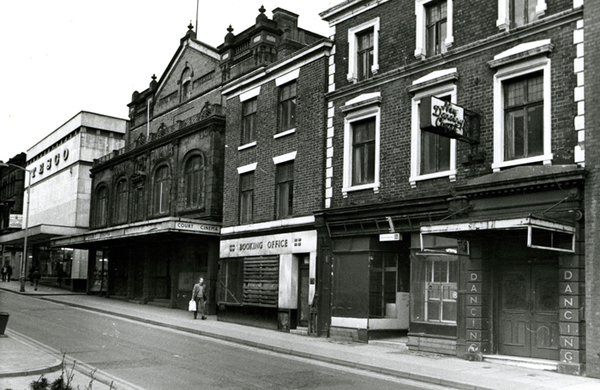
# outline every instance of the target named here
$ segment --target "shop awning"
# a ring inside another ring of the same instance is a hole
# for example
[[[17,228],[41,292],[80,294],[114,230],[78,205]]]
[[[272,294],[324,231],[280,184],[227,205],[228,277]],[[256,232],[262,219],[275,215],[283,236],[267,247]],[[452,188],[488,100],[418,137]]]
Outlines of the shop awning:
[[[89,248],[97,247],[99,245],[110,245],[108,243],[147,236],[157,237],[155,235],[169,234],[204,235],[215,236],[219,236],[221,231],[221,227],[218,223],[210,221],[205,221],[173,217],[167,217],[159,219],[135,223],[100,229],[91,230],[81,234],[56,238],[51,241],[52,247]]]
[[[53,238],[69,235],[81,234],[88,231],[88,229],[65,226],[43,224],[34,226],[28,228],[27,236],[28,240],[28,246],[30,245],[49,244],[50,240]],[[23,229],[18,231],[0,236],[0,245],[23,247],[25,235],[26,234],[25,229]]]
[[[420,233],[423,235],[434,234],[448,237],[468,239],[478,232],[485,232],[492,233],[501,231],[522,230],[527,233],[527,247],[568,252],[574,252],[575,244],[575,236],[576,230],[574,225],[560,221],[556,221],[531,215],[526,216],[501,218],[475,219],[433,222],[421,224]]]

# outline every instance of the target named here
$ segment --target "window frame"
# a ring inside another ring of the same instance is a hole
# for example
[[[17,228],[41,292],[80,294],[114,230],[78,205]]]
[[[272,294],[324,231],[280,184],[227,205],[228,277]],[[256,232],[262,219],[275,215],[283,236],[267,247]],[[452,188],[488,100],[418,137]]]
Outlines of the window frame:
[[[187,65],[182,72],[180,80],[180,102],[183,102],[187,100],[191,97],[192,89],[192,82],[193,73],[192,69]]]
[[[100,184],[96,189],[96,198],[94,212],[95,210],[95,227],[106,227],[108,224],[108,213],[109,195],[108,186],[105,184]],[[100,196],[103,194],[105,196]]]
[[[123,223],[127,222],[128,218],[128,212],[129,190],[129,184],[128,180],[124,177],[120,177],[117,181],[115,187],[115,201],[113,219],[115,223]],[[120,186],[123,182],[123,188],[120,188]]]
[[[246,145],[256,141],[256,123],[258,106],[258,102],[256,96],[255,98],[249,99],[241,103],[242,115],[241,134],[240,145]],[[250,112],[246,112],[247,107],[252,104],[254,110]],[[251,129],[248,129],[248,124],[249,120],[251,123]]]
[[[183,165],[183,192],[185,199],[184,207],[187,209],[199,209],[203,207],[204,203],[204,185],[205,161],[204,156],[200,153],[196,153],[189,156],[185,161]],[[188,171],[188,168],[197,157],[200,161],[200,162],[197,170]],[[196,185],[192,182],[196,180]]]
[[[252,224],[254,215],[254,201],[255,179],[256,181],[255,172],[258,163],[254,163],[241,167],[237,167],[238,175],[238,220],[241,225],[248,224]],[[250,193],[250,199],[251,203],[250,208],[250,214],[247,218],[243,218],[242,209],[243,211],[242,203],[245,198],[242,189],[242,179],[244,175],[252,176],[252,189],[244,191]]]
[[[451,80],[418,90],[412,100],[411,155],[411,173],[409,179],[412,188],[416,188],[417,182],[422,181],[440,178],[448,178],[451,182],[456,181],[457,170],[456,163],[457,152],[456,151],[457,146],[456,139],[450,139],[450,154],[449,169],[441,171],[423,174],[421,173],[422,143],[422,138],[420,126],[419,106],[422,99],[429,96],[435,96],[440,98],[450,96],[450,102],[456,104],[457,102],[457,85]]]
[[[373,76],[377,74],[379,70],[379,40],[380,18],[376,18],[357,26],[348,29],[348,68],[347,81],[355,83],[360,80],[358,76],[358,38],[357,36],[369,29],[373,28],[373,63],[371,66],[371,72]]]
[[[276,164],[275,183],[275,219],[279,220],[293,217],[294,183],[294,159],[290,159]],[[282,178],[284,169],[291,170],[291,173]],[[287,194],[287,200],[282,198],[282,194]],[[285,208],[281,205],[286,205]]]
[[[511,28],[520,27],[522,26],[515,26],[511,20],[510,9],[510,5],[513,0],[498,0],[498,18],[496,22],[497,27],[501,30],[508,30]],[[537,0],[536,11],[537,19],[539,19],[545,15],[547,8],[546,0]]]
[[[152,203],[154,215],[167,215],[170,211],[170,183],[171,177],[170,172],[170,168],[168,164],[159,164],[154,172],[152,186],[153,184],[153,201]],[[164,168],[166,171],[166,176],[159,181],[158,174]],[[158,188],[159,184],[160,182],[160,189]],[[163,206],[166,208],[163,210]]]
[[[437,2],[441,0],[415,0],[416,28],[416,48],[414,54],[416,58],[423,60],[427,58],[427,35],[426,31],[427,27],[426,14],[426,8],[432,3]],[[446,0],[447,13],[446,22],[446,38],[443,44],[442,53],[444,53],[450,49],[454,43],[453,28],[453,0]]]
[[[296,128],[296,121],[297,97],[298,95],[297,90],[298,86],[296,78],[293,80],[279,86],[278,87],[278,133],[291,130]],[[284,100],[282,96],[287,89],[293,87],[294,92],[293,97],[290,90],[290,96]],[[285,112],[289,115],[285,124],[284,122]]]
[[[545,166],[551,164],[553,156],[551,149],[551,129],[552,125],[551,120],[552,116],[551,105],[551,60],[545,56],[538,56],[519,61],[511,62],[499,67],[493,77],[494,91],[494,151],[492,167],[493,171],[497,172],[504,168],[508,167],[542,162]],[[543,86],[543,116],[544,120],[543,129],[543,151],[541,155],[510,160],[505,160],[504,153],[505,142],[504,138],[505,134],[505,105],[504,87],[506,81],[542,72]]]
[[[379,193],[380,183],[380,117],[381,112],[380,107],[381,97],[378,92],[373,94],[365,94],[346,102],[342,110],[346,114],[344,118],[344,149],[343,172],[343,181],[342,194],[345,199],[349,192],[371,189],[376,193]],[[372,118],[375,120],[375,124],[374,179],[372,183],[368,183],[356,185],[353,184],[353,154],[354,150],[353,139],[354,124]]]

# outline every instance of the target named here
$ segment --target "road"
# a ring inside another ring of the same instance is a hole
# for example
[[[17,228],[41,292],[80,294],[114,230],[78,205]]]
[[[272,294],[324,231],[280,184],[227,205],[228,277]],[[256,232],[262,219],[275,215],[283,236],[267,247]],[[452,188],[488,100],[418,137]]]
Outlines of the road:
[[[162,327],[155,326],[46,301],[42,299],[0,291],[0,308],[11,313],[8,328],[20,333],[69,356],[123,380],[145,389],[397,389],[409,390],[424,389],[437,390],[443,388],[314,361],[265,351]]]

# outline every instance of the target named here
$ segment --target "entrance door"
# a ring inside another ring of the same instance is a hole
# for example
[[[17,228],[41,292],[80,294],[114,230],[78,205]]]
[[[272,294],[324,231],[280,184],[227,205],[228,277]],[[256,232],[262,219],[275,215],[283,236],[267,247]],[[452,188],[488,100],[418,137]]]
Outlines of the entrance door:
[[[299,298],[298,307],[298,326],[307,327],[310,315],[310,308],[308,303],[309,287],[309,256],[303,256],[299,258],[298,289],[299,287],[298,300]]]
[[[555,360],[559,360],[558,287],[558,271],[555,266],[544,264],[511,264],[504,267],[501,275],[500,298],[499,333],[499,354]]]

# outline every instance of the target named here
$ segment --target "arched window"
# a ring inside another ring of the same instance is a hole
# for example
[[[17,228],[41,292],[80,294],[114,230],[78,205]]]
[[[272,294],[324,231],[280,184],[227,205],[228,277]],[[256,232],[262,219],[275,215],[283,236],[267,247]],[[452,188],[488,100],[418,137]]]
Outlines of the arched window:
[[[96,195],[95,221],[95,225],[98,227],[106,226],[108,218],[108,191],[106,186],[102,186],[98,188]]]
[[[154,177],[153,198],[153,209],[155,214],[167,214],[169,211],[170,197],[169,174],[169,170],[168,166],[164,165],[157,169]]]
[[[115,197],[115,210],[114,219],[116,223],[120,223],[127,222],[128,216],[128,197],[129,193],[127,180],[123,178],[124,179],[119,180],[116,186]]]
[[[185,205],[186,208],[198,208],[203,205],[204,165],[202,156],[197,155],[188,159],[185,166],[184,175],[184,183]]]

